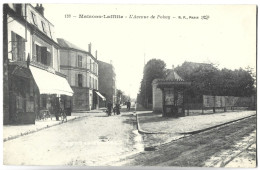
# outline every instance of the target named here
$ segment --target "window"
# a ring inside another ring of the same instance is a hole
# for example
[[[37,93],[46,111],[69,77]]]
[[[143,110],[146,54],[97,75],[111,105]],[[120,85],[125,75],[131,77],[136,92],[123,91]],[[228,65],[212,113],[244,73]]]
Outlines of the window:
[[[31,13],[33,22],[36,27],[37,25],[37,23],[36,16],[32,11]]]
[[[92,88],[92,77],[90,77],[89,80],[89,87]]]
[[[41,20],[43,32],[47,33],[46,26],[45,28],[45,23],[42,21]]]
[[[38,45],[36,45],[36,61],[45,65],[50,66],[51,64],[51,54],[48,50],[47,52],[47,47],[42,47]]]
[[[92,60],[90,58],[90,71],[92,71]]]
[[[12,60],[17,61],[25,61],[25,39],[24,39],[20,36],[17,34],[13,32],[12,32],[11,36],[12,42]]]
[[[78,87],[82,87],[83,77],[82,79],[82,74],[78,74]]]
[[[81,67],[82,69],[82,56],[80,55],[78,55],[78,67]]]

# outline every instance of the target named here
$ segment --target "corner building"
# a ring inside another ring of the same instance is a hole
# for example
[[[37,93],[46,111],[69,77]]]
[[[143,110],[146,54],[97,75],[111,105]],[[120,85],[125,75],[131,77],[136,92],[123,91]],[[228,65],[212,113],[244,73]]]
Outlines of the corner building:
[[[54,32],[54,25],[47,20],[44,16],[44,9],[42,5],[34,7],[30,4],[13,4],[4,4],[3,30],[4,38],[3,46],[4,90],[4,124],[21,124],[34,123],[40,111],[48,109],[53,114],[55,114],[53,109],[61,99],[63,100],[64,108],[70,110],[70,104],[66,101],[74,94],[68,83],[65,75],[60,72],[60,60],[59,47]]]
[[[69,83],[74,92],[72,103],[72,111],[86,111],[99,108],[99,102],[98,81],[98,72],[97,55],[97,51],[95,58],[91,52],[91,44],[88,45],[89,48],[88,51],[80,48],[66,40],[61,38],[57,38],[58,42],[61,47],[60,51],[61,55],[60,62],[60,69],[63,74],[67,75]]]

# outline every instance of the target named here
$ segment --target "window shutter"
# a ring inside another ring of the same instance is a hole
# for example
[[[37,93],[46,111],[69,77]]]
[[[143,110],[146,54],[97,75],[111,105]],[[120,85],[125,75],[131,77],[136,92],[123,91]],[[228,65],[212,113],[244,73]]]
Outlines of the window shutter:
[[[78,74],[75,74],[75,85],[77,88],[78,84]]]
[[[47,63],[46,63],[49,67],[51,64],[51,56],[50,52],[47,51],[46,55],[47,53]]]
[[[37,45],[36,46],[36,52],[37,62],[41,62],[41,47]]]
[[[13,31],[11,36],[12,42],[12,60],[16,61],[17,59],[17,41],[16,43],[17,39],[16,40],[16,35]]]
[[[45,64],[46,66],[47,64],[47,47],[41,47],[41,63]]]
[[[22,38],[22,43],[21,41],[22,45],[22,61],[25,61],[26,59],[25,45],[25,39]]]

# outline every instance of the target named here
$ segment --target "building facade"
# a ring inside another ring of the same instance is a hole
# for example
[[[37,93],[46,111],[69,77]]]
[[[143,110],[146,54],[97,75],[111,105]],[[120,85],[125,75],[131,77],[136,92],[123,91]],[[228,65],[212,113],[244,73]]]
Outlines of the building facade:
[[[109,63],[107,63],[102,61],[98,61],[98,65],[99,65],[98,69],[99,75],[99,92],[107,99],[103,101],[101,97],[99,101],[100,107],[106,107],[106,103],[110,101],[111,103],[115,104],[117,99],[116,98],[116,76],[113,64],[112,65],[112,61]]]
[[[44,16],[44,9],[42,5],[34,7],[29,4],[4,4],[3,33],[3,42],[4,88],[4,124],[15,123],[34,123],[38,113],[42,109],[48,109],[52,107],[55,101],[60,100],[61,97],[66,98],[73,95],[73,93],[66,79],[66,75],[62,74],[59,67],[60,63],[59,45],[58,44],[54,32],[54,25],[49,22]]]
[[[88,51],[84,50],[69,42],[61,38],[57,38],[58,42],[61,47],[60,51],[61,55],[60,62],[60,69],[63,74],[67,75],[69,83],[74,92],[73,101],[73,108],[72,106],[73,111],[82,111],[96,109],[99,107],[98,78],[98,76],[97,51],[95,57],[91,54],[91,45],[90,43]]]

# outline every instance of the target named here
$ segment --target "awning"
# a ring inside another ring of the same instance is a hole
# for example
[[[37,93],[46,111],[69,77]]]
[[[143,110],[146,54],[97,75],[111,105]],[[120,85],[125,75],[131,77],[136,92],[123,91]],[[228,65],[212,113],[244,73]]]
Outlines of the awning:
[[[49,72],[32,66],[29,66],[35,81],[39,89],[40,94],[55,94],[71,96],[73,95],[73,92],[70,86],[65,78]]]
[[[97,91],[95,91],[96,93],[97,94],[101,97],[103,101],[107,99]]]

